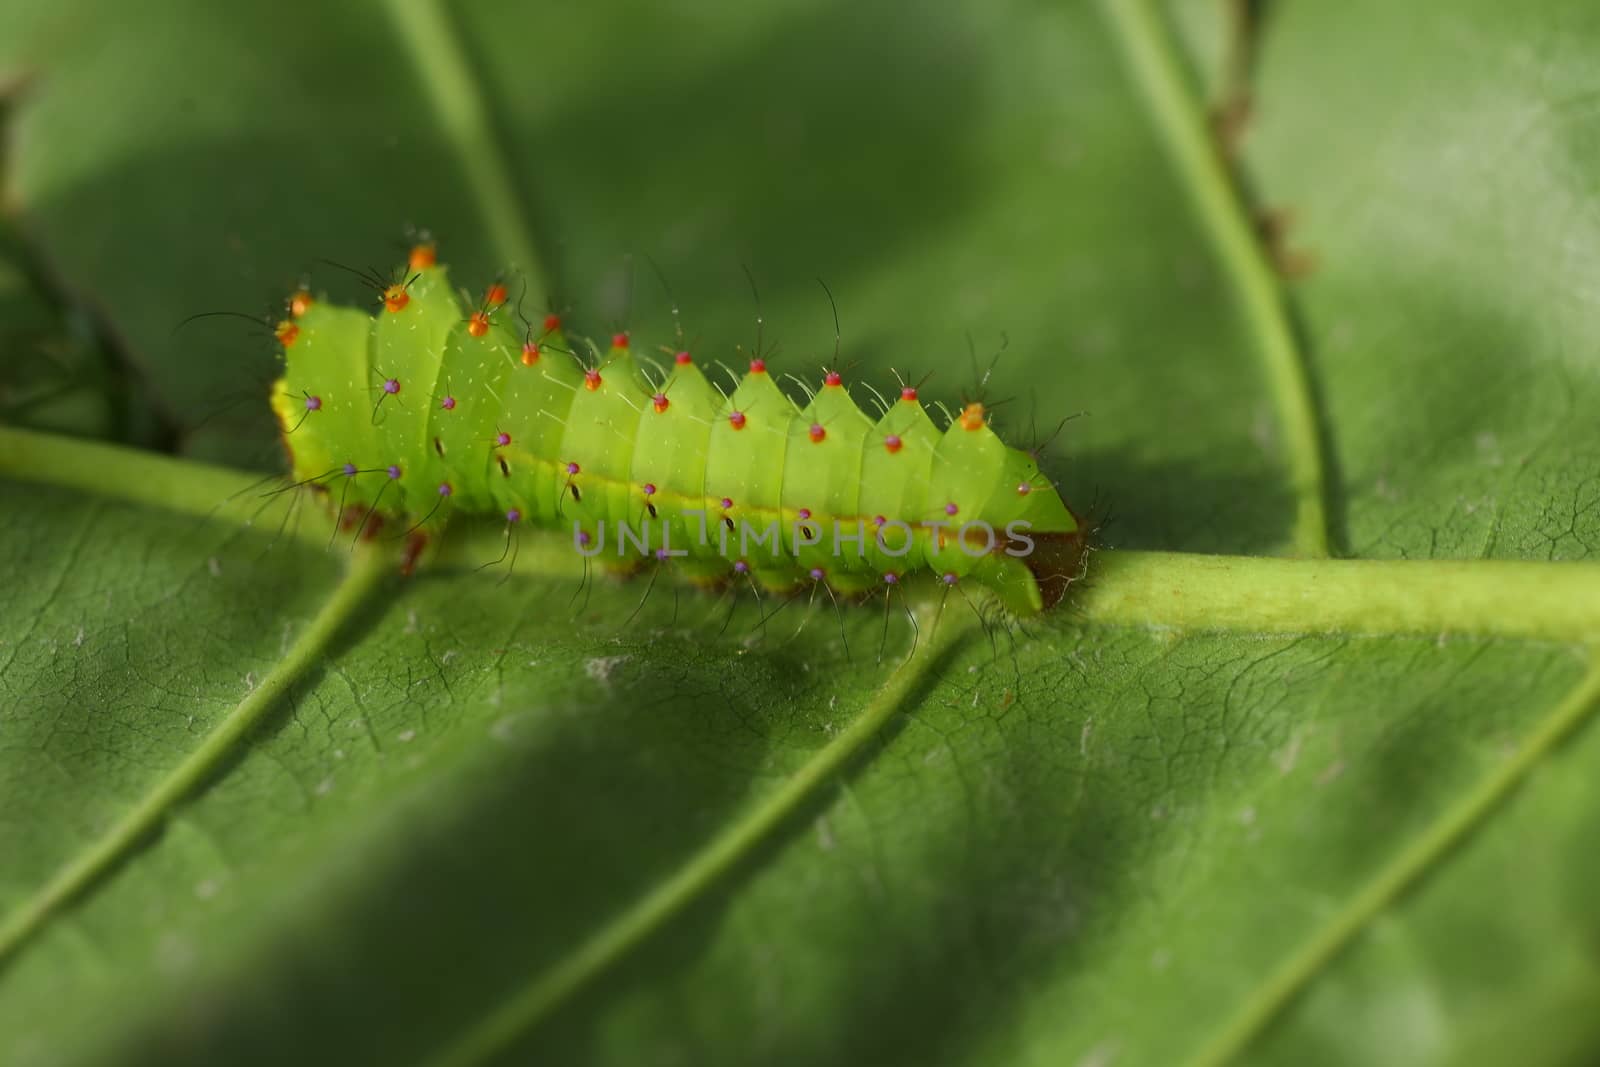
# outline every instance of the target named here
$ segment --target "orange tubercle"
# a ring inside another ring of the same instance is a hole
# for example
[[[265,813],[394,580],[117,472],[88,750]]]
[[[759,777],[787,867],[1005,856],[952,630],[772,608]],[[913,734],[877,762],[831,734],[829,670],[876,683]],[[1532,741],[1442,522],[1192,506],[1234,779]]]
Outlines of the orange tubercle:
[[[410,270],[421,270],[435,266],[437,261],[436,247],[432,242],[414,245],[409,254],[408,263]]]
[[[602,378],[598,370],[590,369],[585,372],[585,378],[584,382],[585,388],[591,391],[598,390],[602,384]]]
[[[292,346],[299,334],[300,328],[290,320],[283,320],[278,323],[275,329],[275,334],[280,343],[286,348]]]
[[[310,293],[304,290],[299,290],[292,294],[288,302],[288,307],[291,317],[297,318],[305,314],[314,303],[313,299]]]
[[[467,325],[467,331],[473,338],[480,338],[486,335],[489,329],[490,323],[487,313],[478,310],[469,319]]]
[[[410,297],[404,286],[399,284],[389,286],[383,293],[382,299],[386,312],[397,313],[405,308],[409,302]]]
[[[521,357],[522,363],[526,366],[534,366],[538,361],[541,354],[540,346],[536,342],[528,341],[522,346]]]
[[[985,414],[983,405],[978,402],[972,402],[965,406],[959,418],[962,428],[970,432],[982,429],[985,425]]]
[[[485,296],[485,303],[491,307],[497,307],[505,303],[508,299],[508,291],[502,283],[495,283],[488,287]]]

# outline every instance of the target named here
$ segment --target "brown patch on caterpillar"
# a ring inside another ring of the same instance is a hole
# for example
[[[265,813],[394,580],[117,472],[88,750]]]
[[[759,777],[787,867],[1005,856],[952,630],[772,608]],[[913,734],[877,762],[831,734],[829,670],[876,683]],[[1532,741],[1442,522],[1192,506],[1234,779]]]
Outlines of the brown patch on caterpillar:
[[[400,569],[402,576],[410,578],[414,573],[418,562],[426,547],[429,543],[429,538],[426,533],[419,531],[414,531],[407,535]]]
[[[1076,530],[1051,532],[1030,531],[1029,535],[1034,544],[1033,551],[1022,558],[1038,585],[1044,610],[1048,610],[1064,598],[1070,585],[1082,577],[1087,547],[1087,531],[1081,519],[1074,515],[1077,525]],[[1013,542],[1008,539],[1002,539],[998,552]]]

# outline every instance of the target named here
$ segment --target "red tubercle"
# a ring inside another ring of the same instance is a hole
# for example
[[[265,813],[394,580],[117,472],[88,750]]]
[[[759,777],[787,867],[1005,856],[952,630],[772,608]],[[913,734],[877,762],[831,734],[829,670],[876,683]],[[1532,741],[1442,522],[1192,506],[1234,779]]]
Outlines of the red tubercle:
[[[914,387],[904,387],[901,391],[901,401],[909,403],[916,403],[918,400],[918,390]]]
[[[1016,488],[1016,491],[1019,496],[1025,496],[1029,494],[1032,488],[1029,482],[1024,481],[1019,483]]]
[[[732,411],[728,417],[729,423],[734,430],[741,430],[747,425],[747,417],[745,413],[741,411]]]
[[[753,358],[749,364],[749,372],[753,374],[763,374],[767,371],[765,360],[760,358]]]
[[[675,363],[680,366],[685,366],[692,365],[693,361],[691,354],[687,351],[678,351],[675,356]]]
[[[511,436],[503,431],[499,431],[496,435],[494,439],[496,447],[505,447],[510,445],[512,440]]]
[[[490,320],[487,313],[480,310],[472,314],[467,323],[467,331],[473,338],[483,338],[489,330]]]
[[[820,424],[814,423],[809,428],[808,433],[810,440],[814,443],[820,443],[825,439],[826,435],[825,427]]]
[[[825,387],[840,387],[842,384],[842,376],[836,371],[830,371],[825,375],[824,384]]]
[[[408,267],[414,271],[434,267],[437,262],[437,254],[436,247],[433,243],[429,242],[413,246],[408,257]]]
[[[546,316],[543,322],[543,329],[545,333],[551,333],[560,330],[562,323],[561,317],[555,314],[551,314]]]
[[[521,362],[526,366],[533,366],[540,360],[541,350],[539,343],[532,341],[528,341],[523,344],[521,351]]]
[[[629,334],[625,332],[614,333],[611,339],[611,346],[615,349],[627,349],[629,346]]]
[[[897,435],[891,434],[885,436],[884,445],[887,451],[892,454],[898,453],[903,448],[903,440]]]
[[[590,391],[597,391],[601,386],[603,381],[602,377],[597,369],[590,369],[585,371],[584,382],[585,388]]]
[[[505,304],[508,299],[508,291],[505,285],[501,283],[494,283],[487,288],[484,300],[486,305],[492,308]]]
[[[655,412],[659,414],[667,411],[670,405],[669,398],[664,394],[659,393],[652,397],[652,406]]]

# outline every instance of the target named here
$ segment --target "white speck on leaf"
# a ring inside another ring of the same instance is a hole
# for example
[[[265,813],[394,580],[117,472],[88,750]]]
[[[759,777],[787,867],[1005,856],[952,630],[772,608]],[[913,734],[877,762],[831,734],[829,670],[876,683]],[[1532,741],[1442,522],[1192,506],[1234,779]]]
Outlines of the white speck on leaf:
[[[318,783],[314,790],[315,794],[319,796],[325,796],[333,791],[334,785],[333,777],[329,777]]]
[[[1318,786],[1329,784],[1341,776],[1345,768],[1345,761],[1341,759],[1336,761],[1324,770],[1316,777],[1315,782]]]
[[[1269,456],[1275,456],[1277,449],[1277,417],[1270,408],[1257,408],[1250,427],[1250,436],[1253,442],[1261,451]]]
[[[1302,742],[1302,737],[1298,733],[1291,736],[1285,747],[1272,757],[1282,775],[1288,775],[1296,766]]]
[[[186,938],[176,933],[166,933],[160,938],[156,950],[156,962],[159,969],[168,974],[175,975],[185,973],[191,970],[196,960],[196,955],[193,944]]]
[[[593,680],[606,683],[616,668],[629,660],[629,655],[616,655],[618,656],[594,657],[586,660],[584,665],[585,673]]]
[[[76,635],[73,642],[73,646],[81,648],[85,639],[85,630],[81,625],[77,631]]]
[[[407,729],[398,734],[398,740],[402,742],[409,742],[415,738],[417,732],[413,729]]]
[[[215,557],[209,557],[207,561],[208,570],[212,577],[220,577],[222,572],[220,561]]]
[[[1110,1067],[1115,1061],[1118,1050],[1118,1044],[1113,1040],[1107,1040],[1102,1042],[1089,1051],[1078,1063],[1075,1067]]]
[[[194,889],[195,896],[202,900],[208,900],[212,898],[219,892],[221,885],[219,880],[212,878],[208,878],[197,884]]]
[[[257,681],[253,671],[247,673],[244,679],[245,688],[247,692],[253,691],[257,685]]]

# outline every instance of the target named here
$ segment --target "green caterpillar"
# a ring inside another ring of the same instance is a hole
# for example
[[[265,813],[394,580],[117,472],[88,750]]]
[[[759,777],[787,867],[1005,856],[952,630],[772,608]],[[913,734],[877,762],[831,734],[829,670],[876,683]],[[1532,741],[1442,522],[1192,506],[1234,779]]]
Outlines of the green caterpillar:
[[[909,386],[874,422],[857,407],[835,371],[828,374],[802,411],[779,389],[758,354],[731,394],[722,394],[683,351],[660,383],[646,377],[621,333],[592,368],[572,357],[555,315],[538,335],[504,323],[505,287],[493,285],[477,310],[465,310],[429,245],[417,247],[401,283],[378,285],[384,307],[377,315],[296,295],[277,331],[287,365],[271,396],[297,482],[318,485],[369,515],[503,514],[508,522],[571,528],[576,552],[631,564],[653,556],[698,582],[738,579],[782,591],[820,582],[841,593],[861,593],[927,567],[947,585],[969,580],[993,589],[1011,611],[1030,615],[1056,603],[1081,570],[1086,530],[1027,453],[1007,447],[990,428],[982,404],[971,403],[941,432]]]

